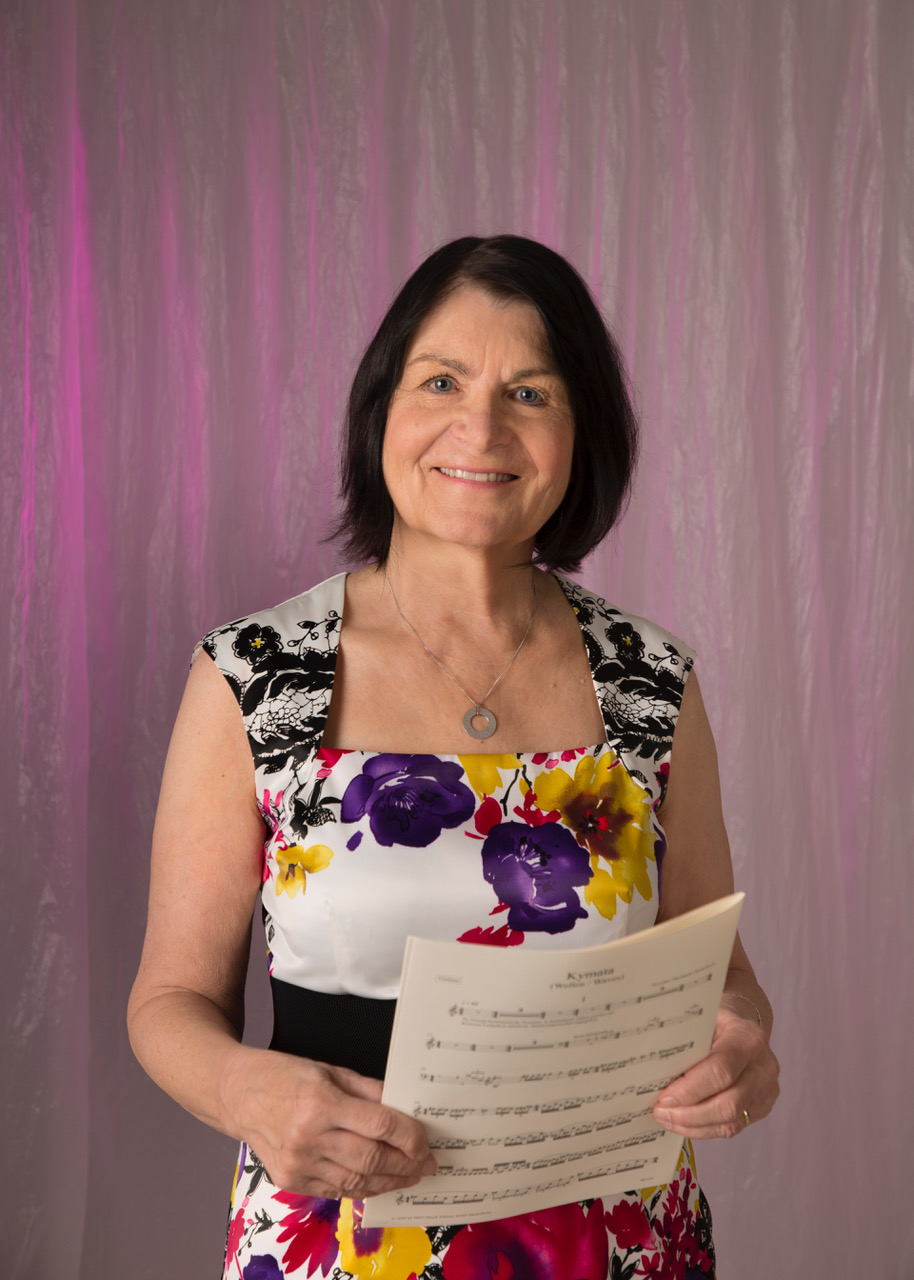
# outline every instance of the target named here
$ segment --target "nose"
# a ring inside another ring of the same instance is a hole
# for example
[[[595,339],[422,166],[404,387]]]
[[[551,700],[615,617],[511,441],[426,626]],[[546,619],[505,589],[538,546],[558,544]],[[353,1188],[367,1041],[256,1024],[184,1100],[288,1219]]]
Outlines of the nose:
[[[472,402],[465,403],[459,416],[452,429],[454,435],[465,447],[482,454],[505,441],[507,433],[507,415],[500,396],[496,395],[475,397]]]

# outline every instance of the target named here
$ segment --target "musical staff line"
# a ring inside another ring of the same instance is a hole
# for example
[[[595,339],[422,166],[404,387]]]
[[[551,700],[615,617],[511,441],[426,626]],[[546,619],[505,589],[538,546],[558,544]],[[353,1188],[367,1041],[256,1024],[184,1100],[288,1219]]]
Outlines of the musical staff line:
[[[469,1004],[454,1004],[447,1010],[450,1018],[460,1018],[464,1026],[499,1026],[510,1025],[516,1029],[538,1026],[558,1027],[603,1019],[607,1016],[666,996],[678,994],[705,985],[712,980],[713,972],[704,967],[695,974],[675,984],[665,984],[654,991],[641,993],[625,998],[558,1011],[517,1009],[513,1010],[481,1009]]]
[[[693,1004],[682,1013],[665,1019],[655,1017],[642,1024],[622,1029],[612,1028],[570,1037],[563,1040],[535,1041],[521,1043],[475,1042],[427,1037],[426,1048],[451,1052],[518,1053],[536,1051],[580,1048],[625,1038],[640,1037],[702,1016],[704,1009],[700,1004]]]
[[[539,1084],[574,1080],[583,1076],[603,1074],[678,1056],[694,1046],[693,1040],[676,1045],[613,1061],[559,1070],[523,1073],[515,1075],[492,1074],[479,1071],[471,1071],[460,1074],[437,1073],[420,1070],[417,1078],[426,1083],[457,1085],[479,1085],[494,1088],[518,1084]]]

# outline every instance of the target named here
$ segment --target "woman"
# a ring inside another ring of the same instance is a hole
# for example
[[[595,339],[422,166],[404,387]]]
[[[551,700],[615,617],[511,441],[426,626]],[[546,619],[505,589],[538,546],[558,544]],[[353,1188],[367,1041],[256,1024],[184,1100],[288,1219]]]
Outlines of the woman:
[[[154,839],[148,933],[129,1012],[133,1045],[146,1070],[189,1111],[240,1141],[224,1274],[254,1280],[285,1276],[566,1277],[714,1274],[710,1221],[687,1143],[671,1185],[464,1228],[362,1230],[363,1197],[413,1184],[436,1167],[420,1124],[381,1105],[381,1084],[405,938],[410,933],[496,945],[570,948],[622,936],[732,891],[732,872],[720,807],[715,752],[688,649],[651,623],[622,614],[564,577],[609,532],[626,496],[637,438],[617,352],[582,281],[561,257],[533,241],[508,236],[459,240],[435,252],[404,285],[363,358],[352,388],[343,470],[347,549],[367,566],[207,636],[193,664],[167,761]],[[655,1119],[684,1138],[731,1136],[768,1113],[777,1095],[777,1064],[768,1045],[771,1011],[737,940],[709,1056],[662,1092]],[[250,919],[262,890],[276,1017],[270,1050],[240,1045]]]

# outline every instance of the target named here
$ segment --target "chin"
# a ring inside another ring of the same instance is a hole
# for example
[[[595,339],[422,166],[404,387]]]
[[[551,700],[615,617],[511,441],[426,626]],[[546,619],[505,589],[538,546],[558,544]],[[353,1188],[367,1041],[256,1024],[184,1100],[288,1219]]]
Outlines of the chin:
[[[535,534],[516,527],[506,528],[503,524],[485,521],[477,516],[450,520],[421,531],[434,538],[443,544],[481,551],[489,549],[526,547],[533,542]]]

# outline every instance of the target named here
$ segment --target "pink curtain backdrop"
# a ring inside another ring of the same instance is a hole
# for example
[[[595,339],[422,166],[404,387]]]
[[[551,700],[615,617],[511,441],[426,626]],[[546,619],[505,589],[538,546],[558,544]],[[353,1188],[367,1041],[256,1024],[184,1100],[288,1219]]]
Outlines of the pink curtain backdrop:
[[[5,0],[0,9],[0,527],[4,613],[2,772],[2,1263],[9,1280],[117,1280],[218,1274],[233,1147],[161,1096],[131,1059],[123,1014],[143,935],[149,838],[163,757],[194,640],[213,625],[287,597],[343,566],[323,537],[334,508],[336,442],[345,392],[360,351],[398,283],[434,245],[461,234],[515,231],[544,239],[581,268],[622,340],[644,421],[645,447],[637,493],[618,533],[580,577],[626,608],[652,616],[694,644],[718,744],[747,944],[775,1006],[784,1095],[772,1118],[733,1142],[703,1145],[697,1153],[717,1224],[722,1279],[914,1275],[914,1242],[903,1177],[913,1060],[911,786],[905,754],[913,728],[914,6],[901,0],[336,0],[332,3],[223,0]],[[263,975],[252,978],[250,1036],[267,1036]]]

